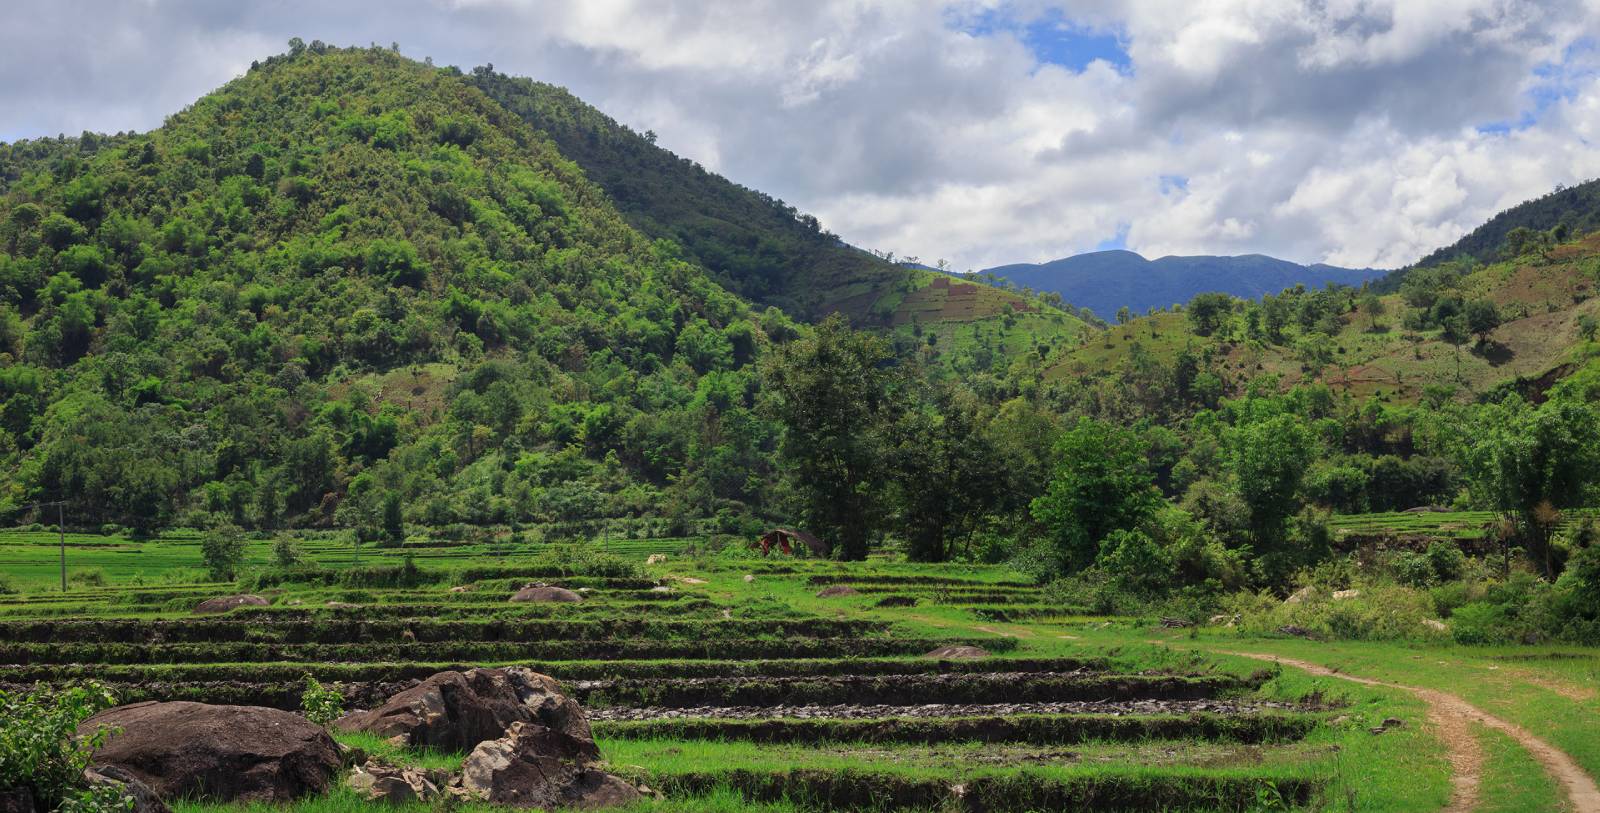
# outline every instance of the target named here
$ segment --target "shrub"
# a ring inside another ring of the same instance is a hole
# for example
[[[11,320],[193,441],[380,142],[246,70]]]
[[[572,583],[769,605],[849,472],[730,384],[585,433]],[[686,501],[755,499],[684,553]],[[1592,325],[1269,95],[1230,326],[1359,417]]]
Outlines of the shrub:
[[[74,572],[68,578],[69,584],[85,587],[102,587],[108,582],[105,572],[97,567]]]
[[[1413,640],[1437,637],[1438,633],[1423,622],[1432,619],[1432,602],[1428,594],[1406,587],[1360,587],[1360,595],[1336,600],[1328,590],[1314,590],[1297,603],[1282,602],[1267,593],[1238,595],[1227,602],[1228,610],[1240,616],[1239,630],[1246,633],[1269,633],[1290,625],[1330,638],[1350,640]]]
[[[9,595],[16,594],[18,590],[7,576],[0,575],[0,595]]]
[[[77,726],[95,713],[116,703],[109,690],[93,682],[60,690],[38,687],[26,695],[0,691],[0,783],[29,787],[40,810],[60,809],[77,813],[107,813],[131,809],[131,800],[113,791],[84,789],[82,775],[94,752],[114,731],[103,726],[87,738],[76,737]]]
[[[305,687],[301,697],[302,710],[307,719],[313,723],[325,727],[329,726],[343,714],[343,697],[338,691],[325,687],[309,674],[304,675]]]
[[[1450,626],[1453,637],[1459,644],[1495,644],[1508,643],[1513,640],[1512,631],[1513,619],[1505,606],[1480,601],[1467,604],[1455,609],[1451,616]]]
[[[218,581],[232,581],[243,564],[245,551],[245,542],[242,531],[238,527],[231,525],[220,525],[207,532],[202,539],[202,559],[212,579]]]
[[[1466,569],[1467,558],[1456,543],[1443,540],[1437,540],[1429,545],[1426,556],[1430,563],[1435,576],[1440,583],[1449,582],[1461,578]]]
[[[278,566],[285,568],[293,567],[301,563],[303,559],[303,552],[299,544],[293,537],[281,536],[275,540],[273,548],[274,559]]]

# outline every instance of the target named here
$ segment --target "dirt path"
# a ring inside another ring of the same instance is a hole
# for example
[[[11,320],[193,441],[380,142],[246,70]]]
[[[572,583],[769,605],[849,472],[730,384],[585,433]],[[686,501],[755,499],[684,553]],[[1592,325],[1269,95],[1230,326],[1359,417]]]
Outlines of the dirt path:
[[[1457,696],[1436,690],[1390,683],[1341,673],[1310,662],[1263,653],[1221,652],[1225,654],[1286,664],[1320,676],[1326,676],[1366,685],[1394,688],[1409,691],[1425,701],[1429,708],[1429,721],[1437,727],[1451,755],[1453,792],[1446,813],[1468,813],[1477,807],[1484,756],[1482,747],[1472,732],[1472,724],[1477,723],[1507,734],[1533,755],[1564,788],[1575,813],[1600,813],[1600,787],[1571,757],[1520,726],[1486,713]]]

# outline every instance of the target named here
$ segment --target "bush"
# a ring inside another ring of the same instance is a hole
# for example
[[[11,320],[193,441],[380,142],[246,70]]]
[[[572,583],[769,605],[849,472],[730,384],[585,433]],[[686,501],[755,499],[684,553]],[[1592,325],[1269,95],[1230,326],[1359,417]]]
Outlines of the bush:
[[[15,586],[8,577],[0,574],[0,595],[12,595],[19,592]]]
[[[218,581],[233,581],[243,564],[245,551],[245,540],[242,532],[238,527],[231,525],[220,525],[207,532],[201,540],[202,558],[212,579]]]
[[[97,567],[78,571],[71,573],[68,578],[69,584],[84,587],[102,587],[106,585],[107,579],[105,572]]]
[[[291,537],[281,536],[275,540],[273,548],[274,559],[278,566],[284,568],[294,567],[303,561],[303,552],[297,541]]]
[[[305,688],[301,698],[301,707],[306,718],[312,723],[325,727],[329,726],[343,714],[343,698],[339,692],[325,687],[309,674],[304,675]]]
[[[114,732],[104,726],[88,737],[80,738],[75,734],[79,724],[97,712],[115,704],[115,698],[100,684],[90,683],[56,691],[40,687],[25,695],[0,691],[0,784],[29,787],[40,810],[60,809],[77,813],[107,813],[131,809],[131,801],[118,793],[84,788],[82,774],[91,761],[92,752]]]
[[[1484,602],[1474,602],[1459,607],[1452,613],[1450,624],[1452,635],[1459,644],[1496,644],[1509,643],[1514,640],[1512,633],[1514,621],[1505,606]]]
[[[1315,589],[1296,603],[1281,602],[1268,593],[1239,595],[1227,602],[1228,610],[1240,616],[1239,629],[1245,633],[1272,633],[1289,624],[1329,638],[1349,640],[1418,640],[1438,637],[1440,633],[1423,622],[1433,619],[1432,602],[1428,594],[1407,587],[1381,587],[1368,586],[1360,588],[1359,595],[1335,600],[1329,590]]]

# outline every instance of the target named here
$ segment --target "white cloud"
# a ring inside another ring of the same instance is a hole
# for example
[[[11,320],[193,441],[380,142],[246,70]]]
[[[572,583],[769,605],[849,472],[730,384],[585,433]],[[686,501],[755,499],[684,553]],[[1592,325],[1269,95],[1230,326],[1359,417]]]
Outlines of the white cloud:
[[[1119,233],[1146,254],[1263,252],[1303,261],[1396,266],[1449,241],[1505,206],[1600,173],[1600,101],[1595,48],[1571,47],[1600,23],[1600,0],[820,0],[372,0],[336,4],[299,0],[263,5],[167,0],[112,5],[90,0],[22,0],[0,33],[0,108],[7,110],[6,132],[31,134],[147,128],[296,36],[344,44],[399,41],[407,54],[468,66],[492,61],[501,71],[557,82],[636,129],[655,129],[662,144],[744,183],[788,199],[854,243],[973,267],[1049,258],[1091,248]],[[1130,56],[1126,71],[1096,61],[1080,72],[1038,62],[1021,39],[1028,21],[1064,19],[1119,36]],[[1509,133],[1481,133],[1479,125],[1519,122]],[[984,19],[1013,21],[983,29]]]

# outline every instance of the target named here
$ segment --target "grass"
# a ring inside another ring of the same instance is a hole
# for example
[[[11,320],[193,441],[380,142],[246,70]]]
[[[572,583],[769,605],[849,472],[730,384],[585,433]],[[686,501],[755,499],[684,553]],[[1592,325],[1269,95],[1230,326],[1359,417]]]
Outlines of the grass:
[[[48,577],[21,596],[0,597],[0,619],[41,619],[41,624],[0,622],[5,648],[48,648],[85,663],[10,667],[15,679],[95,677],[125,686],[169,686],[169,691],[266,693],[291,706],[300,674],[352,688],[419,677],[456,664],[529,665],[565,680],[626,681],[573,690],[590,703],[648,704],[695,686],[695,702],[866,702],[877,675],[954,673],[924,698],[1006,703],[1024,698],[1027,684],[965,680],[958,673],[1090,670],[1069,681],[1204,685],[1236,699],[1320,703],[1317,713],[1273,712],[1284,728],[1220,715],[1200,725],[1183,716],[1011,717],[999,736],[949,720],[670,721],[595,724],[611,769],[673,793],[674,800],[641,803],[638,811],[854,809],[861,800],[907,810],[948,804],[952,786],[967,787],[966,808],[1055,809],[1121,799],[1173,809],[1273,810],[1276,795],[1323,810],[1436,810],[1451,795],[1446,750],[1424,724],[1425,707],[1408,693],[1317,677],[1223,654],[1245,648],[1312,660],[1372,678],[1443,688],[1534,731],[1600,774],[1600,649],[1325,643],[1156,627],[1133,620],[1087,617],[1047,605],[1029,581],[1003,567],[914,565],[879,559],[860,564],[719,555],[674,555],[653,566],[631,553],[630,576],[566,575],[594,592],[580,605],[509,605],[503,598],[522,578],[556,560],[545,548],[491,557],[488,543],[434,548],[422,569],[438,576],[411,587],[358,587],[289,580],[265,590],[274,606],[188,623],[187,607],[239,586],[189,582],[191,538],[179,536],[143,543],[81,534],[68,553],[104,568],[112,586],[51,594]],[[1483,778],[1483,810],[1553,809],[1561,793],[1514,741],[1484,730],[1480,738],[1491,759]],[[1336,520],[1352,533],[1452,533],[1473,514],[1397,514]],[[463,755],[399,749],[372,736],[339,734],[340,740],[392,761],[449,771]],[[971,641],[990,649],[990,659],[941,664],[918,656],[940,642]],[[327,813],[378,809],[342,791],[275,809]],[[0,534],[0,551],[51,555],[48,534]],[[342,568],[337,539],[306,546],[327,567]],[[823,584],[849,582],[861,594],[819,599]],[[404,553],[363,551],[363,564],[398,564]],[[111,663],[180,652],[192,663]],[[179,803],[178,813],[222,813],[239,807]],[[1375,737],[1367,729],[1390,715],[1406,724]],[[915,607],[878,607],[886,594],[913,597]],[[158,646],[134,643],[159,630],[179,630]],[[902,646],[895,654],[863,656],[877,641]],[[968,604],[978,594],[1017,599],[1016,603]],[[659,580],[675,589],[665,597],[638,589]],[[105,620],[97,626],[57,621],[78,616]],[[469,574],[476,591],[450,593]],[[150,544],[151,558],[119,550]],[[353,609],[327,609],[326,601],[351,601]],[[858,676],[832,687],[829,675]],[[117,556],[145,564],[116,566]]]

